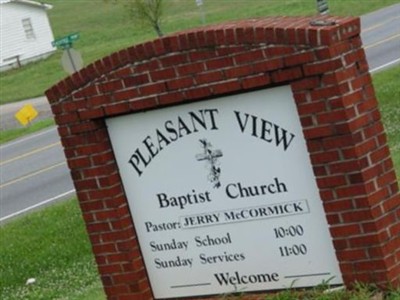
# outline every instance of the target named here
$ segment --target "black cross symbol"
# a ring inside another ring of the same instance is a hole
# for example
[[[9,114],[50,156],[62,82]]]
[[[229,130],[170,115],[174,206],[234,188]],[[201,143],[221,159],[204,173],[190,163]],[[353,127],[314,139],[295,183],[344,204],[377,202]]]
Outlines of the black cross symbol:
[[[198,154],[196,155],[196,159],[199,161],[207,160],[210,165],[210,169],[209,180],[214,183],[214,187],[219,188],[221,185],[219,178],[221,172],[220,168],[216,166],[216,163],[219,157],[222,157],[223,155],[221,150],[215,150],[209,149],[213,146],[205,139],[201,139],[200,142],[204,150],[204,153]]]
[[[204,153],[198,154],[196,155],[196,159],[199,161],[207,160],[208,161],[213,165],[217,159],[218,158],[223,156],[222,151],[220,150],[214,150],[209,149],[211,146],[212,145],[205,140],[200,140],[201,143],[204,148]]]

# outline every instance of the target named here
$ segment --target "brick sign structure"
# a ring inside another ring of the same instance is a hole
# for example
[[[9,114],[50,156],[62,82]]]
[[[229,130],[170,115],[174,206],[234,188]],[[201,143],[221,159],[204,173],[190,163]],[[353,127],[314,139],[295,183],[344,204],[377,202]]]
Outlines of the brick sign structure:
[[[53,111],[105,291],[109,299],[195,298],[199,296],[217,300],[218,289],[213,286],[232,285],[245,292],[245,299],[255,299],[272,289],[279,289],[282,279],[293,280],[300,276],[325,280],[333,274],[333,283],[350,285],[356,281],[376,284],[384,287],[400,285],[400,199],[398,185],[360,37],[359,18],[336,18],[325,16],[312,23],[312,18],[275,17],[257,20],[246,20],[189,30],[122,50],[92,64],[55,85],[46,92]],[[263,148],[274,173],[258,185],[252,184],[267,173],[253,168],[245,172],[255,174],[248,186],[243,175],[240,181],[223,181],[234,177],[231,165],[247,160],[255,165],[264,152]],[[268,236],[274,241],[264,256],[275,255],[297,274],[288,275],[276,266],[264,273],[248,270],[253,254],[263,261],[262,240]],[[170,267],[178,278],[183,267],[188,278],[202,278],[197,284],[161,286],[173,276],[164,274]],[[216,266],[222,269],[228,264],[231,269],[213,274],[213,280],[207,281],[203,271]],[[199,182],[206,178],[203,189],[185,184],[195,170]],[[236,148],[236,136],[248,138],[253,148]],[[275,166],[280,159],[301,164],[292,170]],[[196,147],[177,148],[179,141],[187,141],[196,136]],[[329,257],[319,261],[330,272],[318,271],[318,249]],[[169,187],[172,181],[186,192],[176,196]],[[161,164],[163,155],[172,155],[173,150],[179,153],[178,157]],[[233,206],[221,206],[217,191],[231,202]],[[290,193],[304,187],[304,195],[294,198]],[[169,215],[177,218],[175,222],[163,223],[162,218]],[[248,201],[246,205],[235,207],[242,200]],[[157,254],[170,249],[172,255]],[[297,174],[298,186],[294,183],[293,174]],[[302,286],[312,286],[316,281],[311,281]],[[192,160],[185,161],[188,150]],[[214,141],[206,139],[212,132]]]

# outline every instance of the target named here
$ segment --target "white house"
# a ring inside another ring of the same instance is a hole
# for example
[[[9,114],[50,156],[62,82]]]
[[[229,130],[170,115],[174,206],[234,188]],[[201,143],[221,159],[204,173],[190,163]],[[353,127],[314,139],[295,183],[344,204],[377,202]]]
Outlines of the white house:
[[[56,50],[51,44],[54,38],[47,14],[47,10],[52,9],[51,5],[29,0],[0,0],[0,71],[6,70],[38,59],[47,57]]]

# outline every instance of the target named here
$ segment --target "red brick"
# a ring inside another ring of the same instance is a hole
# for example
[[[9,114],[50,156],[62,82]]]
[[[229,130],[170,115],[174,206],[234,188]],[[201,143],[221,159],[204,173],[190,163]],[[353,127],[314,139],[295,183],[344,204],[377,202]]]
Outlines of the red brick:
[[[348,240],[347,238],[337,237],[336,238],[333,234],[333,243],[335,248],[338,253],[339,250],[339,252],[345,249],[349,248],[348,243],[349,245]],[[341,264],[342,266],[342,261]]]
[[[93,223],[91,224],[87,224],[86,227],[89,233],[95,233],[106,232],[110,230],[110,224],[108,223]]]
[[[377,102],[376,98],[369,98],[371,99],[367,99],[359,103],[356,107],[359,114],[362,114],[367,112],[371,112],[376,110],[378,106],[378,102]]]
[[[212,70],[226,68],[234,65],[233,60],[232,58],[228,57],[222,57],[224,58],[219,58],[206,61],[205,64],[208,70]]]
[[[55,115],[55,120],[58,125],[74,123],[76,123],[79,119],[77,112],[71,112],[67,114],[61,114]]]
[[[105,286],[104,289],[107,295],[123,295],[129,293],[129,289],[128,285],[118,285],[114,284],[110,286]],[[139,298],[135,299],[134,296],[130,296],[132,300],[143,300]]]
[[[324,148],[328,150],[329,149],[350,147],[354,147],[355,141],[358,137],[351,134],[346,134],[348,135],[337,136],[325,139],[323,142]]]
[[[336,58],[338,59],[331,60],[324,62],[318,62],[304,65],[303,68],[305,76],[309,76],[317,74],[321,74],[336,70],[342,67],[342,63],[340,58]]]
[[[284,62],[285,66],[289,66],[300,65],[307,63],[313,62],[315,59],[313,53],[309,51],[310,52],[304,52],[292,55],[284,58]]]
[[[105,200],[105,207],[110,208],[116,208],[122,206],[120,205],[125,205],[127,202],[127,200],[125,196],[123,195],[119,195],[121,196],[116,196],[110,199]]]
[[[166,87],[164,83],[162,82],[160,83],[156,83],[145,85],[141,85],[143,86],[139,87],[140,94],[143,96],[155,94],[159,94],[166,91]]]
[[[390,152],[388,146],[385,146],[371,153],[370,156],[372,163],[374,164],[378,162],[382,161],[385,159],[390,156]]]
[[[193,88],[185,91],[184,94],[186,99],[200,99],[208,97],[212,95],[211,91],[209,87],[196,87],[198,88]]]
[[[101,234],[101,237],[104,243],[109,242],[114,242],[128,240],[133,234],[131,227],[130,229],[121,230],[119,231],[115,231],[105,232]],[[124,261],[124,259],[123,255],[119,254],[111,256],[107,256],[107,258],[110,262],[114,261],[115,262]]]
[[[130,110],[133,111],[140,111],[152,108],[156,106],[157,106],[157,98],[155,97],[148,97],[144,98],[136,99],[134,100],[129,102]]]
[[[304,90],[308,91],[312,89],[314,89],[320,86],[320,81],[319,77],[309,77],[302,79],[291,83],[292,91],[297,92],[295,91],[300,91]]]
[[[386,227],[388,227],[389,231],[391,235],[391,236],[395,237],[399,237],[400,235],[400,223],[398,222],[396,222],[396,218],[393,213],[393,218],[387,221],[387,223]]]
[[[393,171],[385,174],[380,174],[382,175],[378,178],[377,179],[378,187],[382,187],[387,186],[387,185],[397,181],[396,175],[394,171],[393,169]]]
[[[131,100],[139,96],[139,90],[136,88],[132,88],[130,89],[124,90],[113,93],[113,97],[116,102],[118,102],[126,100]]]
[[[197,51],[188,53],[190,62],[206,61],[216,57],[216,53],[215,51],[207,50],[199,50]]]
[[[74,180],[74,185],[76,189],[80,191],[96,189],[99,188],[97,181],[94,179],[85,179],[83,180]]]
[[[176,73],[174,68],[172,67],[164,69],[154,71],[150,73],[150,78],[151,76],[152,81],[157,81],[174,78],[176,77]]]
[[[364,50],[361,48],[360,48],[356,50],[345,55],[344,54],[344,59],[347,65],[351,65],[359,61],[365,61],[366,59]]]
[[[382,133],[384,130],[383,124],[380,122],[376,122],[371,124],[370,125],[365,127],[363,131],[364,133],[365,138],[368,138],[376,136]]]
[[[200,62],[202,63],[195,63],[184,65],[179,66],[177,67],[177,71],[180,76],[183,76],[193,74],[197,74],[204,71],[205,69],[204,63]]]
[[[331,227],[330,230],[332,235],[335,236],[344,236],[348,237],[354,235],[358,235],[361,233],[361,229],[359,225],[357,224],[348,224],[350,225],[337,226]]]
[[[280,82],[288,81],[297,79],[303,76],[301,69],[302,68],[296,67],[294,68],[286,69],[275,71],[272,74],[272,80],[277,83]]]
[[[77,158],[69,158],[67,162],[70,169],[78,169],[87,167],[91,166],[91,161],[89,157],[79,157]]]
[[[190,87],[194,85],[194,81],[192,77],[184,77],[172,80],[166,82],[168,90],[172,91],[173,90],[178,90]]]
[[[79,144],[82,144],[86,142],[86,138],[84,136],[80,136],[71,135],[64,137],[63,137],[61,141],[63,146],[66,148],[73,147]],[[69,158],[73,157],[71,156],[67,157]]]
[[[99,272],[103,274],[110,274],[117,273],[121,273],[122,269],[122,266],[119,264],[108,264],[110,265],[105,265],[99,266]],[[93,250],[94,252],[98,253],[102,253],[104,252],[100,251]],[[105,253],[107,253],[106,251]]]
[[[139,74],[141,75],[136,75],[129,77],[125,78],[123,81],[125,87],[136,87],[140,85],[145,84],[149,82],[149,79],[147,74]]]
[[[265,54],[267,58],[280,57],[284,56],[288,56],[291,54],[295,53],[295,51],[293,47],[289,46],[278,46],[272,45],[274,46],[270,46],[266,49],[265,50]]]
[[[310,103],[304,103],[300,104],[297,106],[299,114],[302,115],[306,115],[319,113],[327,111],[326,110],[326,102],[324,101],[314,101]]]
[[[361,89],[363,87],[367,85],[371,85],[372,79],[371,80],[371,75],[368,73],[365,74],[357,77],[351,81],[351,86],[353,90]]]
[[[342,261],[348,261],[353,262],[359,260],[364,260],[368,258],[368,256],[367,251],[366,251],[362,249],[350,249],[348,250],[344,250],[339,252],[338,255],[338,259]]]
[[[325,137],[333,136],[335,132],[334,128],[330,125],[328,125],[324,126],[312,127],[304,130],[304,135],[306,139],[313,139]]]
[[[323,203],[325,211],[330,212],[330,213],[335,212],[340,213],[338,212],[348,211],[354,209],[354,207],[352,202],[350,199],[346,199],[344,200],[326,201]]]
[[[283,67],[283,59],[281,58],[278,58],[274,59],[270,59],[267,61],[265,61],[255,62],[253,66],[254,70],[254,73],[260,73],[275,70],[279,69]]]
[[[309,102],[309,92],[305,91],[303,92],[295,92],[294,91],[293,96],[295,100],[296,104],[307,103]]]
[[[257,49],[255,50],[246,51],[245,53],[238,54],[233,57],[236,64],[247,64],[252,63],[256,61],[263,60],[264,58],[264,54],[263,50]]]
[[[386,268],[385,262],[382,260],[376,260],[368,259],[367,261],[357,262],[355,262],[356,269],[360,271],[368,271],[375,272],[378,270],[382,270]]]
[[[224,82],[214,85],[211,86],[212,89],[215,94],[219,94],[230,93],[236,91],[241,90],[241,86],[239,81],[235,80],[234,81]]]
[[[215,82],[220,81],[225,78],[224,77],[222,71],[218,70],[214,71],[206,72],[198,74],[195,75],[195,79],[196,83],[200,85],[203,84],[211,83]]]
[[[99,200],[92,201],[82,202],[81,197],[79,197],[80,201],[81,201],[80,204],[82,210],[87,212],[91,212],[99,210],[102,210],[104,207],[103,201]]]
[[[224,70],[225,77],[228,79],[242,77],[248,76],[253,74],[253,69],[251,65],[246,65],[244,66],[234,67],[227,69]]]
[[[105,108],[105,112],[107,116],[122,114],[130,111],[130,107],[128,102],[123,102],[119,103],[106,106]]]
[[[88,108],[90,108],[103,105],[104,104],[110,102],[110,96],[106,95],[98,95],[96,96],[91,97],[87,100],[87,104]]]
[[[118,251],[129,251],[136,247],[137,247],[137,243],[133,240],[126,240],[128,241],[123,241],[119,242],[116,244]],[[124,267],[124,270],[132,270],[132,267],[128,268],[129,267]],[[130,266],[132,265],[128,264],[126,265]]]
[[[341,214],[343,222],[347,223],[371,221],[373,219],[371,211],[369,209],[366,209],[362,210],[352,211],[346,212]],[[351,242],[354,247],[362,246],[361,243],[366,243],[367,246],[369,242],[371,245],[373,241],[371,241],[369,236],[361,236],[358,238],[353,238]]]
[[[117,168],[115,164],[107,164],[109,165],[104,165],[92,167],[93,168],[83,170],[83,175],[84,173],[85,178],[89,178],[101,176],[107,176],[117,171]],[[102,190],[98,192],[105,193],[102,195],[106,196],[107,194],[106,195],[107,190]],[[116,192],[115,195],[117,194]]]
[[[183,92],[179,91],[180,92],[170,92],[158,96],[158,103],[161,105],[171,104],[178,103],[182,102],[184,99],[185,98]]]
[[[247,89],[256,88],[260,87],[267,86],[271,81],[270,77],[266,74],[267,75],[262,74],[264,75],[258,75],[250,77],[245,77],[247,78],[242,79],[242,85],[243,89]]]
[[[367,235],[366,235],[358,237],[354,237],[350,238],[350,245],[353,247],[370,247],[373,245],[379,245],[379,240],[377,235],[375,234],[369,234]]]
[[[111,225],[112,223],[112,221],[120,218],[120,216],[117,210],[113,209],[114,210],[107,209],[109,210],[103,209],[105,210],[95,212],[94,214],[96,222],[103,222],[108,221]],[[114,228],[111,228],[111,230],[114,230]]]
[[[387,199],[382,203],[381,204],[384,211],[387,212],[391,211],[397,207],[399,205],[400,201],[400,195],[395,195],[397,194],[393,193],[394,196],[393,196],[388,199]],[[397,181],[396,181],[394,183],[397,187]]]
[[[82,111],[79,111],[79,117],[81,120],[85,120],[97,118],[103,117],[105,114],[103,108],[98,108],[96,109],[90,109]]]
[[[115,283],[129,283],[137,281],[145,277],[144,269],[142,272],[125,272],[121,274],[117,274],[113,275],[113,280],[114,278]]]
[[[313,164],[313,165],[324,164],[334,162],[339,160],[340,159],[340,155],[338,151],[323,151],[325,152],[315,153],[311,154],[310,157]]]
[[[241,53],[248,51],[248,47],[246,47],[242,45],[230,45],[229,47],[225,47],[216,49],[217,56],[220,57],[229,56],[233,56],[234,54]]]
[[[336,84],[341,83],[345,81],[348,81],[357,76],[357,71],[355,67],[354,66],[346,69],[340,69],[336,71],[323,74],[322,77],[322,82],[326,85]]]
[[[321,189],[331,187],[336,187],[346,185],[347,181],[345,176],[337,175],[336,176],[332,176],[324,178],[318,178],[317,181],[318,187]]]
[[[313,166],[313,170],[314,174],[316,177],[320,177],[327,176],[327,171],[325,167],[323,166]]]
[[[342,84],[319,88],[315,89],[310,92],[311,98],[312,100],[327,99],[337,97],[338,95],[342,95],[346,94],[349,90],[348,84],[346,83],[342,83]]]
[[[182,53],[170,55],[164,57],[160,59],[161,63],[163,67],[169,67],[178,65],[186,63],[189,61],[188,56],[185,52],[182,52]]]
[[[145,61],[138,64],[134,66],[133,74],[140,74],[150,72],[152,72],[160,69],[160,65],[158,60],[152,59],[154,60]]]

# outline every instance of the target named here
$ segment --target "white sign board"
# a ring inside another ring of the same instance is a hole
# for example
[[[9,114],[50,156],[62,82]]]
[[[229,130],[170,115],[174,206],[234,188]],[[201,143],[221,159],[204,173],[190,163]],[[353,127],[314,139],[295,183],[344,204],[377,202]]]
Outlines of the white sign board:
[[[329,284],[340,284],[342,280],[315,180],[293,97],[289,86],[264,90],[107,119],[107,125],[128,200],[153,292],[155,298],[183,297],[234,292],[243,292],[313,286],[329,280]]]

